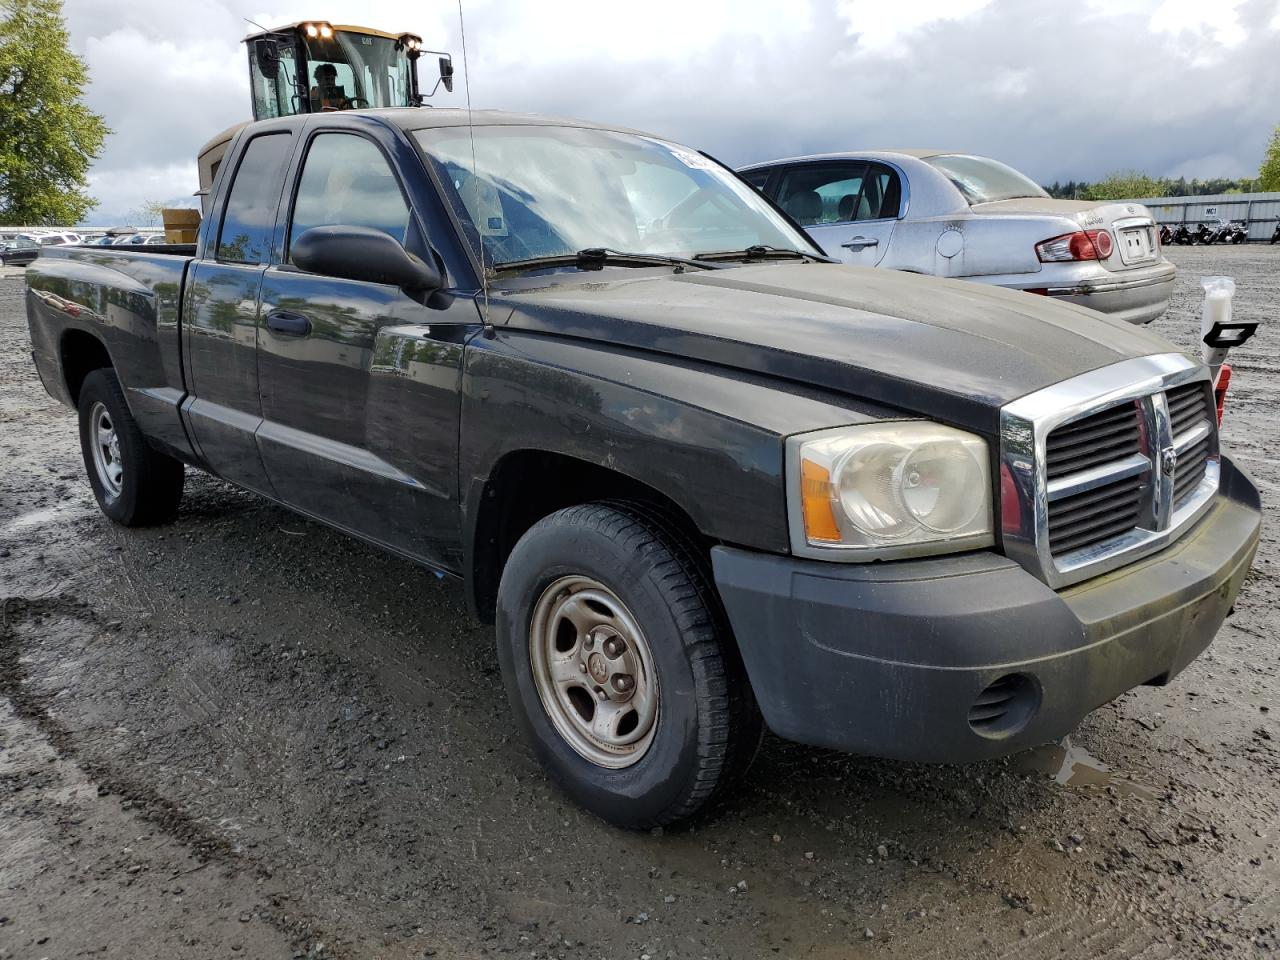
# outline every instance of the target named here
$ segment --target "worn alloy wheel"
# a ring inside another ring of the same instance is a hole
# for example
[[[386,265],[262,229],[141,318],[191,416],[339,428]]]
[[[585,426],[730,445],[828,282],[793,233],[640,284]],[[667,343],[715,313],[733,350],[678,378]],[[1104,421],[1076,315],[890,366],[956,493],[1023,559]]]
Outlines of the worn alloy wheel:
[[[560,578],[545,589],[531,617],[529,647],[534,679],[543,705],[560,735],[583,757],[605,768],[622,768],[639,761],[651,743],[659,708],[658,681],[644,634],[623,602],[603,584],[585,575]]]
[[[106,493],[112,499],[119,497],[122,490],[124,469],[121,455],[119,439],[113,424],[110,413],[103,402],[97,401],[92,405],[89,414],[90,443],[94,467]]]

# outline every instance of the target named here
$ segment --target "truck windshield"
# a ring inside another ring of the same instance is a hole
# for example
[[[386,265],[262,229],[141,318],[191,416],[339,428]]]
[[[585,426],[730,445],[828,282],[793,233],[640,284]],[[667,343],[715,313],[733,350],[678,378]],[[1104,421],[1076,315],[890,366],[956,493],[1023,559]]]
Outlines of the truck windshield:
[[[305,38],[307,59],[311,74],[308,81],[312,112],[328,109],[378,108],[411,105],[410,63],[406,52],[395,39],[337,30],[330,39]]]
[[[764,246],[820,254],[815,246],[734,174],[692,150],[652,138],[588,128],[543,125],[475,126],[474,153],[467,126],[451,126],[414,131],[472,244],[487,266],[546,257],[569,256],[590,247],[637,253],[684,257]]]
[[[925,158],[925,162],[942,172],[961,192],[970,204],[989,202],[1018,198],[1047,197],[1047,193],[1033,181],[1007,165],[988,158],[964,155],[943,155]]]

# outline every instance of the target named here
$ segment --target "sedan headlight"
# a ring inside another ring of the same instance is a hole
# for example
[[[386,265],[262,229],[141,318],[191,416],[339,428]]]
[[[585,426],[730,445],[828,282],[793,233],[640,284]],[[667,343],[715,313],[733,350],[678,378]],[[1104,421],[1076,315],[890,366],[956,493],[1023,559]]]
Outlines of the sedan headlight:
[[[944,553],[993,545],[992,494],[987,443],[978,436],[938,424],[918,420],[845,427],[788,438],[788,504],[793,552],[802,556],[862,561]]]

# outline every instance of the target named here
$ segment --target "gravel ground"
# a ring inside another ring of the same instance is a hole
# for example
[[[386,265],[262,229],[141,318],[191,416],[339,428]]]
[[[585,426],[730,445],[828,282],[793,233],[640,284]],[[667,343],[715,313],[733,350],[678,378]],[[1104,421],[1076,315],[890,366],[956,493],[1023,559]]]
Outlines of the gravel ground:
[[[548,784],[510,725],[488,630],[468,621],[456,586],[193,471],[179,521],[152,531],[123,531],[98,514],[83,474],[72,413],[50,401],[33,375],[19,279],[0,278],[0,743],[0,957],[466,958],[501,955],[566,958],[945,957],[1274,955],[1279,949],[1280,723],[1280,653],[1276,647],[1277,543],[1269,523],[1253,576],[1213,647],[1169,687],[1140,689],[1089,716],[1070,740],[1005,760],[961,767],[930,767],[855,758],[769,739],[738,797],[691,828],[654,835],[617,832],[577,810]],[[1273,324],[1237,355],[1225,437],[1272,503],[1280,499],[1277,355],[1280,338],[1280,247],[1173,248],[1181,272],[1173,308],[1157,327],[1178,344],[1194,343],[1203,273],[1237,277],[1237,315]]]

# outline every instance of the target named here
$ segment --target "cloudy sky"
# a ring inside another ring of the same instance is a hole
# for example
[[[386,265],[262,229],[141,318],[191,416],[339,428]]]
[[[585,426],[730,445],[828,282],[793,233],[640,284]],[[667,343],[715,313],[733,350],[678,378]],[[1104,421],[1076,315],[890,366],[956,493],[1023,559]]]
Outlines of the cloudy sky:
[[[1093,178],[1134,167],[1155,175],[1238,176],[1255,174],[1270,133],[1280,118],[1280,0],[725,0],[648,0],[640,5],[581,0],[464,0],[473,106],[559,114],[636,127],[705,149],[732,164],[821,151],[883,146],[939,147],[996,156],[1041,181]],[[196,188],[195,152],[212,134],[250,115],[245,49],[246,18],[268,26],[308,18],[417,32],[429,46],[453,51],[462,80],[457,0],[406,3],[389,0],[65,0],[73,48],[88,61],[92,82],[86,98],[114,130],[91,174],[92,192],[101,201],[94,222],[120,223],[144,201],[186,197]],[[464,106],[462,83],[434,98],[439,106]]]

